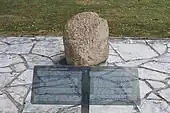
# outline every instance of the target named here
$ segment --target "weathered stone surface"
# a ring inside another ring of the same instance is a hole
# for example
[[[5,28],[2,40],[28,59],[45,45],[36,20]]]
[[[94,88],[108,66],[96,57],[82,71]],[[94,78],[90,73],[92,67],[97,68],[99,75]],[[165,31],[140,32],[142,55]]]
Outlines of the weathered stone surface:
[[[51,60],[46,57],[41,57],[43,56],[30,54],[28,55],[23,55],[26,60],[29,67],[29,68],[33,69],[35,65],[52,65],[53,64]]]
[[[3,67],[1,68],[0,66],[0,72],[3,73],[8,73],[12,72],[11,68],[9,67]]]
[[[26,69],[25,65],[23,64],[25,63],[16,63],[18,64],[11,65],[11,68],[13,72],[20,72]]]
[[[0,73],[0,87],[3,87],[7,84],[14,78],[15,78],[15,75],[16,77],[18,73]]]
[[[125,44],[117,43],[113,43],[111,44],[114,49],[121,55],[124,60],[131,60],[140,59],[144,59],[151,58],[157,56],[157,55],[151,48],[146,45],[142,44]],[[140,51],[141,49],[142,47],[142,51]]]
[[[17,109],[14,105],[8,98],[7,96],[3,94],[4,95],[0,95],[0,113],[18,113],[17,110]]]
[[[170,95],[169,97],[170,93],[170,88],[166,88],[168,89],[162,90],[159,92],[161,95],[162,96],[168,101],[170,102]]]
[[[133,60],[126,62],[122,62],[116,61],[116,65],[119,66],[133,66],[131,67],[135,66],[133,67],[138,66],[150,60],[146,59],[142,59],[144,60]]]
[[[159,62],[170,63],[170,53],[167,53],[159,57],[154,59],[155,61]]]
[[[134,109],[133,111],[133,106],[122,106],[118,105],[114,106],[113,105],[107,106],[95,105],[91,105],[89,110],[90,112],[91,113],[135,113]]]
[[[20,44],[27,43],[31,43],[31,42],[30,38],[26,37],[5,37],[7,38],[3,38],[2,41],[12,45],[15,44]]]
[[[145,79],[159,80],[164,80],[168,77],[170,77],[166,74],[165,74],[157,72],[150,70],[140,68],[138,69],[139,75],[139,77]]]
[[[19,62],[23,62],[21,58],[17,55],[11,55],[4,54],[0,55],[0,67],[3,67],[8,66],[12,64],[18,63]]]
[[[164,102],[156,100],[152,101],[153,100],[143,100],[140,106],[139,105],[140,111],[140,113],[169,113],[169,106]]]
[[[163,54],[166,50],[166,45],[162,44],[158,42],[154,42],[156,43],[151,44],[153,43],[149,44],[153,47],[153,49],[157,50],[158,55],[159,54]]]
[[[33,45],[33,43],[23,43],[25,44],[21,44],[9,45],[5,50],[6,53],[11,53],[20,54],[29,53],[29,52],[31,49]]]
[[[17,78],[14,82],[13,81],[11,85],[25,84],[31,84],[32,82],[33,74],[33,70],[27,69],[29,70],[27,70],[22,73],[21,74],[18,78],[17,76]]]
[[[8,92],[13,98],[14,99],[21,104],[24,103],[24,98],[26,97],[24,97],[28,90],[29,89],[25,86],[18,86],[14,87],[9,87],[6,89]]]
[[[143,98],[144,98],[146,94],[150,92],[152,89],[149,87],[147,85],[144,81],[139,81],[139,85],[143,87],[140,87],[140,97]]]
[[[169,63],[155,62],[150,62],[141,66],[144,66],[142,67],[148,68],[152,70],[161,71],[163,73],[169,73],[170,65]]]
[[[61,53],[60,52],[60,48],[62,48],[61,44],[60,46],[59,43],[59,42],[55,40],[56,41],[41,41],[37,42],[37,43],[32,51],[32,53],[35,53],[43,55],[51,56],[57,54]]]
[[[7,45],[0,45],[0,53],[3,53],[7,47]],[[4,48],[5,48],[5,49],[4,50]]]
[[[65,27],[64,34],[64,42],[66,59],[68,64],[79,65],[86,65],[84,66],[91,65],[96,65],[104,61],[108,58],[109,50],[108,42],[109,32],[107,21],[99,17],[98,14],[91,12],[84,12],[76,15],[70,20],[68,22]]]

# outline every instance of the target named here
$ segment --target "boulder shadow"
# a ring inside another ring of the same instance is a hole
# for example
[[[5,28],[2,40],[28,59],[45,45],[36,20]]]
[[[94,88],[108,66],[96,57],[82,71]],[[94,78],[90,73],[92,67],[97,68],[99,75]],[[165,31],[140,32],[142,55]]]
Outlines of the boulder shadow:
[[[64,58],[60,59],[57,63],[57,65],[63,65],[61,66],[69,65],[69,66],[71,65],[67,63],[66,58]]]
[[[62,58],[62,59],[55,63],[58,65],[64,65],[62,66],[67,65],[71,66],[71,64],[68,64],[66,60],[66,58]],[[102,62],[96,65],[96,66],[100,66],[104,65],[107,66],[107,60],[106,60]]]

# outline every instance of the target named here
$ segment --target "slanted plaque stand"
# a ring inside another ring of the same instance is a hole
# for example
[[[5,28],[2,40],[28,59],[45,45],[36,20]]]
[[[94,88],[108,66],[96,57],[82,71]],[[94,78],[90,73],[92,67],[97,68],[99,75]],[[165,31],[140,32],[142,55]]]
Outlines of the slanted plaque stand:
[[[84,67],[64,66],[35,66],[34,71],[32,89],[31,103],[34,104],[47,104],[70,105],[81,105],[81,113],[89,113],[89,105],[127,105],[140,104],[139,86],[138,79],[138,73],[137,68],[127,67],[109,67],[105,66],[99,67]]]

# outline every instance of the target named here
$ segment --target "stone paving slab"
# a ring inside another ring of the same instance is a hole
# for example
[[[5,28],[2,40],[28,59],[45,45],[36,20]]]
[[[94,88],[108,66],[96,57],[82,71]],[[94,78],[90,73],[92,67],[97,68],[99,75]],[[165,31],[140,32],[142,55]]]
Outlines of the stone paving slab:
[[[37,36],[35,37],[2,37],[0,40],[0,113],[80,113],[80,106],[52,105],[34,105],[30,103],[31,93],[31,88],[33,72],[33,67],[36,65],[53,65],[62,58],[64,58],[64,48],[62,40],[62,37],[53,37]],[[158,40],[136,40],[126,38],[122,39],[111,39],[109,42],[110,49],[108,61],[100,65],[109,66],[138,66],[141,101],[140,105],[127,106],[99,105],[90,105],[90,113],[155,113],[170,113],[170,48],[170,40],[166,39]]]

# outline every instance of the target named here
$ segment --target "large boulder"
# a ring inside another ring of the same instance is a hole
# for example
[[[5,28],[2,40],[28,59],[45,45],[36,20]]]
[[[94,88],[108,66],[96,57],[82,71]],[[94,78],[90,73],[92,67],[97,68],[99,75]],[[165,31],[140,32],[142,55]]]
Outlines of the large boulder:
[[[64,30],[64,34],[63,39],[65,51],[66,60],[68,64],[74,65],[89,66],[96,65],[107,60],[109,51],[108,40],[109,35],[109,31],[108,24],[106,20],[99,17],[97,13],[91,12],[82,12],[84,13],[80,13],[72,17],[65,26]]]

